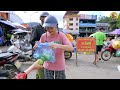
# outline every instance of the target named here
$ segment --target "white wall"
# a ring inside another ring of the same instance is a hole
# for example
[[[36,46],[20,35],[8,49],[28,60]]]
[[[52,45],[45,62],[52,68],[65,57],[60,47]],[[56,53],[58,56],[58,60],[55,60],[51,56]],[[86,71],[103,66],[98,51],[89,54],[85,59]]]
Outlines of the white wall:
[[[69,23],[73,23],[73,26],[70,26],[70,28],[74,28],[72,29],[76,31],[76,28],[78,28],[79,31],[79,18],[77,17],[73,17],[73,21],[69,21]],[[78,23],[77,27],[76,25],[76,23]],[[78,18],[78,20],[75,19]]]

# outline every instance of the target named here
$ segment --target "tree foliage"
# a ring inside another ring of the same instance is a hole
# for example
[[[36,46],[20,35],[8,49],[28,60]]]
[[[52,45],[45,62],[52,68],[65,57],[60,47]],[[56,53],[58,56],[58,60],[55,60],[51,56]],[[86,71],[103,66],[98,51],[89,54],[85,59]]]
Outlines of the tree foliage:
[[[112,20],[111,17],[103,16],[101,17],[99,17],[99,21],[96,22],[100,23],[108,23]]]
[[[108,23],[109,25],[108,29],[110,30],[108,31],[112,31],[118,28],[120,28],[120,15],[119,13],[117,20],[113,20],[111,17],[103,16],[99,17],[99,21],[98,19],[97,23]]]

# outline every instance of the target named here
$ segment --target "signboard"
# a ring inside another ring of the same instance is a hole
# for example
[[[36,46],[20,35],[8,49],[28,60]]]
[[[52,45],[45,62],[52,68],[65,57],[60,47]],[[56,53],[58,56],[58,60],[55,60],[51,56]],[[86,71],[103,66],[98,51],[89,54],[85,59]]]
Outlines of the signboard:
[[[96,23],[97,26],[108,26],[108,23]]]
[[[110,15],[111,18],[112,16],[112,19],[117,19],[118,18],[118,14],[116,12],[112,12]]]
[[[77,63],[77,52],[96,52],[96,42],[95,38],[91,38],[87,37],[89,38],[77,38],[76,43],[76,65]],[[96,55],[95,54],[95,56],[96,56]]]
[[[77,38],[77,42],[76,40],[77,43],[76,44],[77,52],[95,52],[96,50],[96,46],[95,42],[96,42],[95,38]]]

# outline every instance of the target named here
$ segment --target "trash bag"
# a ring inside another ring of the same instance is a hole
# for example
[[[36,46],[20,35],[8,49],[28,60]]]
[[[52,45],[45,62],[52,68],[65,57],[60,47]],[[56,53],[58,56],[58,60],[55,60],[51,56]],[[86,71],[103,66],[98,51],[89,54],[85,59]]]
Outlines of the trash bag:
[[[120,57],[120,50],[117,50],[116,52],[116,56],[119,57]]]
[[[38,47],[34,53],[33,56],[35,59],[40,59],[44,61],[48,61],[54,63],[55,62],[55,58],[54,51],[49,45],[52,43],[46,43],[48,42],[44,43],[38,43]]]

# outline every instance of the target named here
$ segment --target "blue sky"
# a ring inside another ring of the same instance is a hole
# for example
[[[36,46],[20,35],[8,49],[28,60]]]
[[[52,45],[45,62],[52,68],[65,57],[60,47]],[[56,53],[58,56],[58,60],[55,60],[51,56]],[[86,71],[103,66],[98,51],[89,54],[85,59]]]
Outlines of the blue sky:
[[[24,22],[31,22],[29,21],[34,22],[40,22],[39,18],[40,14],[44,11],[14,11],[14,13],[18,15]],[[102,16],[110,16],[110,13],[113,12],[117,12],[119,15],[120,11],[81,11],[78,13],[83,14],[91,14],[89,15],[93,14],[91,15],[97,15],[99,18],[100,14]],[[55,16],[57,19],[59,23],[59,27],[63,27],[63,15],[64,15],[66,11],[45,11],[49,13],[50,13],[50,14]],[[36,12],[38,13],[35,13]]]

